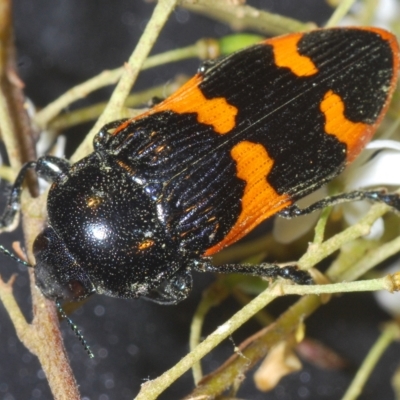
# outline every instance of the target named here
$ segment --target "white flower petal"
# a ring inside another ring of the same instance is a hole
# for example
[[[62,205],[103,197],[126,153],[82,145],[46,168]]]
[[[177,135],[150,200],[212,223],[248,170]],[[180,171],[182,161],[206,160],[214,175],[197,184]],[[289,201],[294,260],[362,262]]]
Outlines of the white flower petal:
[[[390,23],[398,16],[400,11],[398,2],[395,0],[380,0],[377,6],[375,16],[375,20],[373,25],[377,25],[384,28],[390,28]]]
[[[399,151],[393,150],[383,150],[365,164],[353,169],[346,174],[345,179],[345,186],[347,191],[363,188],[389,186],[400,186],[400,155]]]
[[[381,150],[388,149],[396,150],[400,151],[400,142],[393,140],[375,140],[368,143],[365,149],[368,150],[377,149]]]

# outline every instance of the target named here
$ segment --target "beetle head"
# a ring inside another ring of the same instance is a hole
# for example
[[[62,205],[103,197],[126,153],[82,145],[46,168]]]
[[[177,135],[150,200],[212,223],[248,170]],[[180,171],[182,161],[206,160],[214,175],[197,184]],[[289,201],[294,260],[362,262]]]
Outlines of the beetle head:
[[[57,300],[79,301],[89,296],[95,292],[94,286],[85,272],[70,253],[63,242],[50,226],[41,232],[37,237],[33,246],[33,250],[36,260],[36,264],[34,270],[36,284],[45,296],[50,299]]]

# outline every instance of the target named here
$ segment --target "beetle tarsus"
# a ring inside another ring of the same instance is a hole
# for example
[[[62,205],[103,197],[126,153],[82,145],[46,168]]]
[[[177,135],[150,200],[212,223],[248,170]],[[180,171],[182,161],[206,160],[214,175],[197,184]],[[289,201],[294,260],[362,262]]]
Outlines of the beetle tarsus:
[[[195,265],[195,269],[200,272],[234,273],[239,273],[248,275],[272,278],[283,277],[281,278],[292,280],[294,283],[302,285],[309,285],[314,283],[313,279],[307,271],[299,270],[295,265],[286,266],[282,267],[278,265],[267,263],[262,263],[257,265],[251,264],[225,264],[217,266],[213,266],[210,262]]]
[[[320,200],[305,208],[300,208],[296,205],[292,205],[279,212],[278,215],[284,218],[292,218],[309,214],[313,212],[327,207],[349,202],[364,200],[368,200],[379,203],[383,203],[391,207],[396,211],[400,212],[400,193],[389,193],[384,189],[380,190],[360,191],[354,191],[324,198],[325,199]]]

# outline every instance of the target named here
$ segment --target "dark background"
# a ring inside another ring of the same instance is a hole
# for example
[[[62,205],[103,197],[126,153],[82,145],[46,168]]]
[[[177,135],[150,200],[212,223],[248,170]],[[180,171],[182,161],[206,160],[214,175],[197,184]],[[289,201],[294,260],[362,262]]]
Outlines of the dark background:
[[[26,85],[26,93],[38,107],[44,106],[66,90],[107,68],[115,68],[127,60],[155,6],[140,0],[67,0],[16,0],[14,4],[14,19],[19,71]],[[132,399],[137,393],[142,382],[156,377],[176,363],[188,350],[189,327],[192,315],[199,301],[201,290],[215,277],[196,274],[195,279],[195,290],[188,300],[176,306],[164,307],[141,300],[130,301],[94,296],[71,317],[83,331],[96,356],[95,360],[90,360],[65,322],[61,323],[66,346],[83,398],[93,400]],[[371,294],[351,294],[336,298],[307,321],[307,334],[324,342],[346,358],[350,364],[350,369],[339,371],[323,371],[305,362],[304,370],[285,378],[274,391],[266,394],[258,392],[254,387],[250,373],[239,393],[239,397],[249,399],[338,399],[344,393],[356,369],[379,334],[379,323],[389,318],[376,305]],[[0,304],[0,400],[52,399],[47,382],[36,358],[19,341],[4,309]],[[178,48],[191,44],[201,37],[217,37],[230,33],[229,27],[183,10],[177,10],[170,19],[152,53]],[[271,0],[251,2],[257,7],[321,24],[327,19],[331,11],[322,0]],[[400,352],[399,345],[392,345],[377,367],[360,399],[366,400],[393,398],[390,379],[397,365]],[[148,71],[141,75],[135,89],[141,89],[165,82],[179,72],[194,74],[199,61],[189,61]],[[227,341],[205,358],[203,365],[208,372],[213,369],[233,353],[233,343],[237,344],[260,327],[253,321],[233,335],[233,341]],[[1,258],[0,274],[7,279],[14,272],[19,271],[15,290],[20,303],[30,319],[30,306],[28,280],[24,269],[7,259]],[[227,301],[223,306],[211,313],[207,321],[204,333],[208,333],[231,316],[239,307],[234,301]],[[188,393],[194,384],[188,372],[160,398],[177,399]],[[109,90],[103,90],[87,98],[84,103],[108,98]],[[18,233],[1,235],[1,243],[9,247],[12,240],[19,237]],[[69,140],[88,130],[88,126],[69,133]],[[272,308],[277,312],[287,306],[287,299]]]

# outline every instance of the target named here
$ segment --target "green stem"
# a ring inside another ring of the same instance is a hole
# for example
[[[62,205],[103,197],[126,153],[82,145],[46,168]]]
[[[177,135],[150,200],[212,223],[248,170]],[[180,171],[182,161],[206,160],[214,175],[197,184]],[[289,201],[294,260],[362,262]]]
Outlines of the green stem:
[[[114,91],[103,113],[77,150],[71,158],[71,162],[75,162],[83,157],[92,151],[92,143],[94,135],[98,132],[103,125],[112,120],[118,119],[127,97],[141,69],[144,62],[151,50],[162,28],[165,24],[176,5],[177,0],[159,0],[149,21],[136,47],[125,66],[123,74]]]
[[[220,281],[216,281],[205,291],[193,317],[190,330],[190,351],[192,351],[198,346],[201,341],[201,336],[204,320],[210,309],[218,305],[229,295],[229,291],[227,289]],[[194,381],[197,386],[202,377],[202,370],[200,361],[193,364],[192,369]]]
[[[120,67],[116,69],[104,71],[90,79],[70,89],[54,101],[35,114],[34,121],[41,129],[45,129],[52,120],[64,109],[74,102],[85,97],[92,92],[106,86],[115,84],[122,75],[124,71],[125,67]],[[200,57],[199,48],[199,42],[194,45],[166,52],[152,56],[145,60],[141,69],[144,70],[160,65],[185,59],[195,57]],[[107,104],[105,102],[102,111]]]
[[[342,19],[348,12],[355,2],[355,0],[342,0],[341,2],[329,19],[325,26],[325,28],[333,27],[338,25],[338,24]]]
[[[107,102],[102,102],[61,115],[60,115],[54,119],[49,123],[49,130],[62,130],[86,122],[94,120],[99,117],[106,107]],[[147,103],[149,99],[156,97],[161,97],[170,95],[179,87],[178,83],[182,83],[183,79],[178,79],[170,84],[165,84],[161,85],[136,93],[130,95],[125,102],[125,106],[133,108]],[[140,110],[138,111],[142,112],[144,111]]]
[[[154,380],[145,383],[136,399],[139,400],[148,400],[155,399],[159,395],[177,379],[203,357],[246,322],[273,300],[283,295],[296,294],[300,295],[311,294],[317,294],[336,293],[360,291],[373,291],[385,289],[391,291],[398,289],[392,276],[387,276],[381,279],[324,285],[315,285],[305,286],[276,283],[272,285],[240,310],[230,319],[222,325],[202,342],[190,353],[179,361],[175,366]],[[303,319],[308,314],[304,311],[296,317]],[[276,323],[282,320],[286,321],[285,313]],[[200,395],[196,390],[192,394],[194,397]],[[278,328],[281,341],[284,336]],[[304,300],[312,297],[308,296],[299,301],[297,304]],[[292,325],[290,332],[293,330],[296,325]],[[220,380],[225,380],[220,375]],[[224,383],[233,382],[226,380]]]
[[[342,399],[343,400],[354,400],[359,396],[373,369],[374,368],[384,352],[393,341],[399,338],[400,332],[398,324],[394,323],[388,323],[378,339],[371,349],[358,371],[351,384]]]
[[[203,357],[207,354],[221,342],[229,336],[244,323],[273,300],[277,296],[271,294],[269,290],[266,290],[239,311],[230,319],[213,332],[190,353],[184,357],[172,368],[154,380],[145,382],[135,400],[150,400],[155,399],[177,379]]]
[[[301,269],[306,269],[317,264],[319,262],[335,251],[340,249],[343,244],[368,234],[373,223],[390,209],[388,206],[381,204],[375,204],[365,216],[361,218],[357,224],[334,236],[319,245],[311,244],[309,249],[305,255],[298,261],[298,264]]]
[[[232,26],[237,30],[244,30],[249,29],[254,30],[263,34],[274,35],[279,35],[291,32],[307,31],[316,27],[315,23],[303,23],[297,20],[283,16],[275,14],[246,5],[238,4],[229,0],[195,0],[180,0],[179,5],[194,12],[199,13]]]

